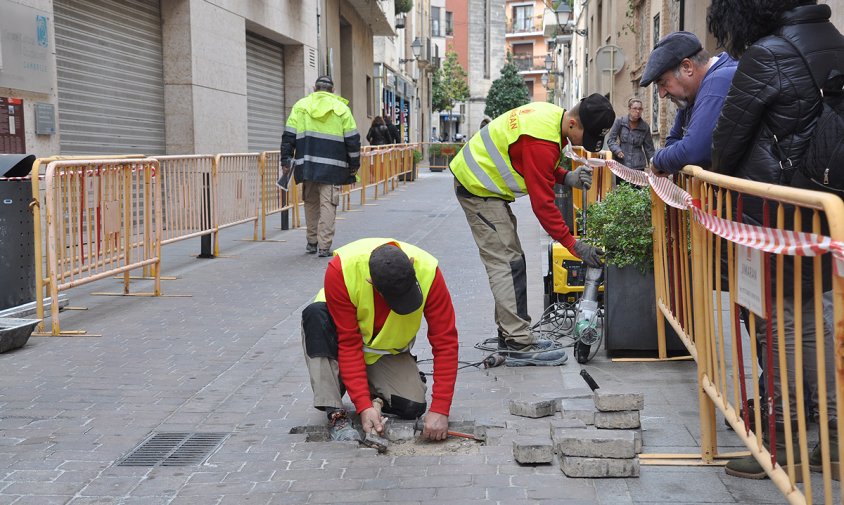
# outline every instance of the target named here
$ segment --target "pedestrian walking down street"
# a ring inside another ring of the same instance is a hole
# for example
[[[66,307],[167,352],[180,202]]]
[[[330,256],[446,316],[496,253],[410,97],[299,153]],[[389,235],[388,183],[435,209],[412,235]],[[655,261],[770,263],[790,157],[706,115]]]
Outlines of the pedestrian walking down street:
[[[844,78],[844,37],[830,21],[831,8],[809,0],[756,0],[752,6],[724,0],[714,0],[708,11],[708,28],[729,53],[740,60],[713,135],[712,171],[760,182],[817,190],[821,188],[803,173],[804,155],[812,137],[823,133],[816,131],[822,104],[820,85],[827,96],[840,95]],[[760,357],[766,355],[768,325],[774,336],[771,343],[774,358],[771,363],[762,363],[765,376],[772,374],[774,414],[776,419],[775,437],[771,437],[766,422],[763,429],[767,444],[774,438],[779,464],[786,467],[785,423],[781,374],[786,373],[796,476],[801,479],[801,456],[797,446],[796,361],[796,315],[800,313],[803,384],[807,393],[812,420],[819,411],[818,381],[826,381],[830,457],[832,464],[832,478],[838,480],[839,472],[833,315],[832,268],[830,254],[821,256],[823,327],[816,329],[813,260],[786,256],[783,264],[783,319],[757,319],[756,336],[761,348]],[[744,478],[761,479],[768,476],[754,457],[750,456],[729,461],[725,467],[726,474]],[[744,196],[742,222],[760,226],[766,221],[762,199]],[[819,443],[809,454],[809,466],[814,472],[822,469],[822,449]],[[801,209],[803,231],[812,232],[813,210]],[[794,279],[796,261],[802,262],[800,297],[796,297]],[[824,348],[826,376],[818,376],[818,348]],[[794,229],[794,207],[785,206],[786,229]],[[785,346],[781,349],[777,336],[779,323],[784,327]],[[777,293],[776,272],[771,269],[771,293]],[[780,353],[784,353],[788,370],[780,370]],[[776,223],[776,206],[771,205],[769,220]],[[829,235],[828,224],[822,219],[821,235]],[[775,296],[769,314],[779,313]]]
[[[303,195],[307,232],[306,252],[323,257],[331,257],[331,247],[335,231],[336,208],[339,204],[341,185],[355,182],[360,163],[360,136],[347,100],[333,93],[334,85],[331,76],[321,76],[316,80],[313,93],[296,102],[287,121],[281,144],[280,167],[288,167],[293,159],[295,181],[303,182]]]
[[[587,150],[595,152],[601,149],[604,137],[612,125],[615,115],[610,102],[600,94],[594,94],[582,100],[569,111],[549,103],[534,102],[511,110],[494,119],[471,138],[450,163],[450,168],[454,176],[457,199],[464,211],[487,273],[495,304],[495,318],[498,328],[498,347],[511,366],[538,365],[559,365],[565,363],[568,355],[552,341],[540,339],[531,333],[527,302],[527,282],[525,258],[517,232],[516,219],[510,207],[515,198],[530,194],[531,206],[541,225],[549,234],[590,267],[601,267],[603,251],[573,237],[555,201],[554,184],[561,184],[584,189],[591,187],[591,168],[582,166],[571,172],[560,167],[563,149],[567,144],[584,146]]]
[[[607,146],[618,161],[629,168],[644,171],[649,161],[654,155],[655,150],[649,124],[642,118],[643,102],[637,98],[631,98],[628,102],[628,114],[616,119],[607,137]]]
[[[424,419],[423,436],[431,440],[445,440],[456,378],[458,359],[458,338],[452,301],[436,258],[416,246],[386,238],[367,238],[358,240],[337,249],[326,270],[323,288],[302,314],[303,347],[314,396],[314,407],[327,413],[332,440],[361,440],[360,434],[351,424],[351,417],[342,404],[343,390],[347,391],[358,413],[365,433],[382,433],[384,428],[380,413],[373,403],[383,404],[383,411],[405,419],[417,419],[427,409],[426,388],[411,350],[424,317],[428,327],[427,336],[433,351],[433,380],[431,407]]]
[[[366,140],[373,146],[392,144],[392,139],[388,128],[385,123],[384,119],[380,116],[376,116],[373,120],[366,136]]]
[[[391,140],[391,143],[396,144],[402,143],[401,135],[399,129],[393,122],[389,114],[385,114],[383,117],[385,124],[388,128]]]
[[[656,83],[660,98],[669,98],[680,110],[665,142],[665,147],[656,151],[651,163],[653,174],[660,176],[667,176],[678,172],[686,165],[697,165],[708,169],[711,164],[711,149],[712,133],[738,63],[725,52],[711,58],[693,33],[680,31],[671,33],[659,41],[650,55],[640,82],[641,88]]]

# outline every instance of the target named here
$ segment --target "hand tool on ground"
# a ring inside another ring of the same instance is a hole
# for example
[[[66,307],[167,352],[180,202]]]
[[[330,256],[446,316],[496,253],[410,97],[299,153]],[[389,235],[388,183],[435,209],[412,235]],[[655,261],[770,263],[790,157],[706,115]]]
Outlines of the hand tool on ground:
[[[481,442],[485,440],[476,437],[475,435],[461,432],[453,431],[448,430],[446,435],[450,436],[464,438]],[[424,418],[418,418],[414,424],[414,436],[418,433],[423,432],[424,428]]]
[[[365,437],[362,443],[366,446],[375,449],[380,453],[386,452],[388,445],[388,440],[378,435],[378,433],[374,430],[365,434]],[[383,405],[383,400],[379,398],[374,398],[372,401],[372,405],[381,419],[382,423],[386,423],[386,418],[382,417],[381,416]]]
[[[580,374],[588,385],[592,391],[600,388],[597,383],[585,369],[581,369]]]

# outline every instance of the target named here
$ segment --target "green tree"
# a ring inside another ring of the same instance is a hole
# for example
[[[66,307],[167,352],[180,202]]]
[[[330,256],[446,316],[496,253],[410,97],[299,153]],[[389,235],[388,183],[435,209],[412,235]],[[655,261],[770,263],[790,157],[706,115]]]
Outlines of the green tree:
[[[441,68],[434,72],[432,82],[432,107],[434,111],[450,111],[457,102],[461,102],[466,100],[470,97],[467,81],[467,73],[459,63],[457,53],[453,51],[448,51],[444,62]]]
[[[486,99],[485,115],[494,118],[513,108],[526,104],[530,101],[527,87],[511,57],[508,56],[508,60],[501,70],[501,76],[492,83]]]

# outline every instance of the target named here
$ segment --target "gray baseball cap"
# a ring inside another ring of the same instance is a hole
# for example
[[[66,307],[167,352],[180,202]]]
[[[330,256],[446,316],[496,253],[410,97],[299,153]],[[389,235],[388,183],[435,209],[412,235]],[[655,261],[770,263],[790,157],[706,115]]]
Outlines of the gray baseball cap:
[[[663,74],[678,67],[683,60],[696,54],[702,49],[701,43],[695,34],[687,31],[679,31],[671,33],[663,38],[657,43],[649,57],[647,64],[640,81],[640,86],[645,87],[649,85]]]

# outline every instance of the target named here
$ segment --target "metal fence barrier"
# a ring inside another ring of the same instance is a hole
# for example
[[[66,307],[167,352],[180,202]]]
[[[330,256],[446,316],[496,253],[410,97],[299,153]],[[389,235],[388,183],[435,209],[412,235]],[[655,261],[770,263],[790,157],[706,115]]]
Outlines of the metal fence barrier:
[[[47,279],[37,278],[37,303],[38,317],[43,318],[44,312],[42,288],[47,286],[51,300],[57,300],[59,292],[117,274],[123,274],[123,294],[129,294],[129,270],[159,264],[161,239],[161,207],[160,192],[155,190],[152,179],[159,169],[158,161],[150,158],[49,161],[44,177],[44,193],[46,225],[46,251]],[[59,320],[59,305],[51,302],[52,335],[61,335]],[[151,295],[158,296],[160,292],[160,277],[155,267],[154,291]],[[36,266],[42,261],[36,258]],[[38,191],[35,181],[34,192]]]
[[[832,483],[844,478],[839,465],[844,449],[838,434],[843,426],[841,400],[844,396],[844,228],[844,202],[835,195],[727,177],[689,166],[674,181],[629,169],[612,160],[605,163],[617,175],[635,184],[652,186],[657,315],[672,325],[696,361],[701,433],[701,460],[708,465],[741,455],[718,453],[715,410],[720,410],[736,434],[790,504],[833,503],[841,487]],[[664,326],[659,330],[660,354],[665,357]],[[821,488],[812,485],[811,474],[821,473]],[[811,421],[817,422],[817,431],[808,429]]]
[[[266,240],[266,218],[273,214],[290,211],[294,228],[300,226],[301,189],[295,181],[291,181],[288,192],[277,188],[279,151],[268,151],[260,153],[233,153],[212,155],[163,156],[148,159],[140,155],[88,157],[50,157],[36,160],[31,173],[37,316],[43,320],[38,331],[44,332],[45,296],[55,300],[60,291],[118,274],[123,275],[123,294],[129,294],[130,271],[139,268],[152,272],[155,285],[153,295],[160,295],[160,246],[199,236],[213,239],[213,255],[219,255],[219,230],[251,221],[254,225],[253,240]],[[344,188],[346,211],[350,206],[349,194],[354,191],[361,191],[361,205],[365,204],[367,191],[371,190],[375,196],[397,188],[399,176],[413,172],[413,143],[375,148],[364,148],[360,182]],[[61,332],[57,304],[50,304],[52,321],[51,335],[76,334],[81,332]]]

